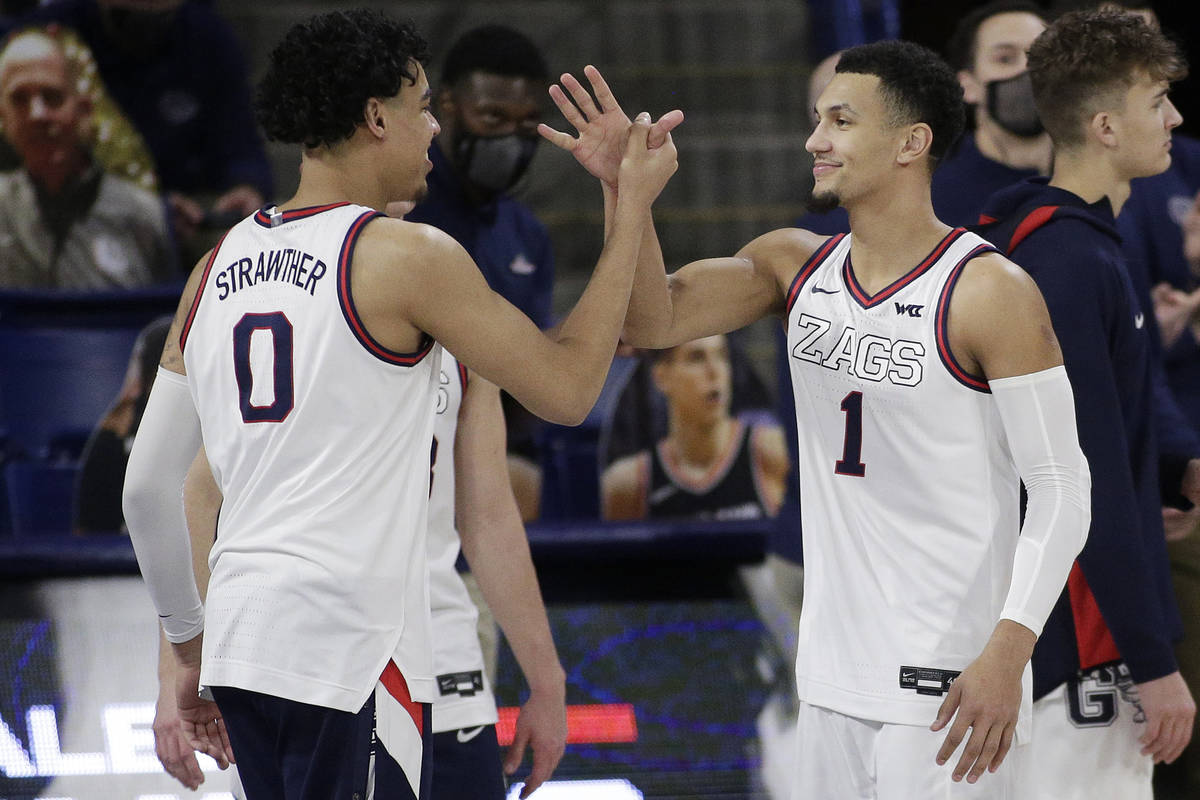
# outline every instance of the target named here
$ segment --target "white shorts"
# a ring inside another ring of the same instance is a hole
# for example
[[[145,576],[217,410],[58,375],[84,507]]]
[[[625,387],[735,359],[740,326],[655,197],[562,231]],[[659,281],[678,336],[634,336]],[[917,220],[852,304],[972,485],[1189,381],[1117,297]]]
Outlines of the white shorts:
[[[1000,800],[1026,800],[1027,794],[1021,791],[1022,766],[1029,745],[1013,746],[997,772],[983,774],[975,784],[953,781],[951,775],[962,750],[963,744],[946,765],[938,766],[934,759],[947,734],[946,730],[934,732],[923,726],[891,724],[857,718],[801,702],[798,715],[796,762],[791,800]]]
[[[1108,797],[1126,800],[1152,800],[1152,758],[1141,754],[1138,739],[1144,732],[1144,715],[1137,703],[1136,690],[1125,664],[1098,667],[1063,684],[1033,704],[1033,750],[1028,760],[1030,800],[1101,800]]]

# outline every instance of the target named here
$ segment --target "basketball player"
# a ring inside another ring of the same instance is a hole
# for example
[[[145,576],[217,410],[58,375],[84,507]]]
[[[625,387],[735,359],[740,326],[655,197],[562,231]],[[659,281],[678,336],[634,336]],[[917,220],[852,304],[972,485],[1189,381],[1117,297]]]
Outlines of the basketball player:
[[[1041,288],[1061,342],[1068,374],[1080,391],[1077,411],[1080,440],[1095,476],[1092,531],[1034,654],[1034,732],[1038,745],[1031,757],[1031,798],[1064,799],[1102,797],[1149,800],[1154,762],[1173,762],[1190,740],[1195,706],[1172,649],[1182,630],[1171,587],[1161,511],[1161,488],[1168,484],[1150,414],[1153,404],[1151,329],[1155,321],[1135,297],[1114,219],[1131,193],[1130,180],[1163,172],[1171,163],[1171,132],[1182,120],[1167,95],[1170,83],[1187,73],[1179,48],[1136,14],[1105,11],[1070,13],[1058,19],[1030,46],[1029,66],[1039,112],[1055,146],[1052,177],[1020,183],[991,198],[984,212],[997,221],[982,231],[1023,265]],[[1169,490],[1199,499],[1185,478]]]
[[[714,335],[668,349],[652,351],[654,384],[667,400],[668,434],[656,446],[615,461],[602,475],[602,517],[613,520],[654,518],[755,519],[774,516],[781,504],[788,462],[781,428],[771,424],[751,425],[730,415],[732,380],[729,348],[724,335]]]
[[[504,474],[506,469],[503,416],[497,387],[459,365],[451,355],[444,352],[436,395],[435,456],[431,478],[429,538],[430,595],[437,693],[432,706],[432,795],[440,800],[502,800],[506,791],[504,775],[516,772],[528,744],[534,751],[534,764],[523,788],[526,796],[548,779],[564,752],[566,736],[564,674],[557,657],[513,491]],[[518,718],[515,737],[502,766],[496,731],[497,708],[476,626],[478,611],[455,564],[461,551],[466,555],[489,606],[494,609],[531,690]],[[222,498],[202,449],[185,482],[185,503],[197,577],[202,596],[209,578],[207,558],[214,541]],[[178,726],[169,729],[155,720],[156,747],[167,771],[193,790],[204,779],[189,748],[178,746]],[[173,659],[165,646],[160,656],[160,694],[156,708],[163,720],[177,719],[173,690]]]
[[[541,333],[527,318],[492,292],[462,248],[436,229],[381,216],[389,200],[420,196],[430,164],[426,155],[437,128],[424,69],[425,44],[412,28],[371,10],[321,14],[293,27],[273,52],[257,98],[260,121],[270,137],[304,145],[299,186],[294,198],[244,219],[198,264],[185,288],[129,465],[123,504],[142,572],[180,666],[178,700],[182,722],[194,747],[224,760],[237,753],[247,798],[427,797],[429,705],[436,695],[426,577],[426,526],[434,410],[442,343],[481,375],[504,387],[532,411],[557,422],[578,423],[596,401],[615,347],[650,204],[676,168],[673,145],[647,150],[648,117],[631,127],[620,170],[625,184],[595,274],[577,305],[553,336]],[[198,599],[177,492],[202,441],[223,498],[221,534],[213,549],[207,612]],[[203,684],[216,702],[196,695]]]
[[[806,146],[814,155],[815,196],[848,208],[853,234],[825,238],[797,229],[776,230],[751,242],[733,257],[698,261],[667,277],[652,226],[648,226],[623,337],[633,345],[659,348],[737,328],[772,313],[785,316],[798,422],[806,585],[796,668],[800,706],[793,790],[795,798],[1020,798],[1019,767],[1006,759],[1013,744],[1029,741],[1029,655],[1087,530],[1089,477],[1076,437],[1072,395],[1045,306],[1031,280],[977,236],[938,222],[930,205],[930,172],[963,127],[962,92],[952,71],[933,53],[912,43],[889,41],[847,49],[817,103],[818,123]],[[626,119],[598,71],[587,70],[597,101],[568,74],[551,95],[580,136],[541,129],[604,182],[610,210],[620,201],[619,152],[609,141]],[[1028,488],[1029,506],[1018,537],[1019,480]]]

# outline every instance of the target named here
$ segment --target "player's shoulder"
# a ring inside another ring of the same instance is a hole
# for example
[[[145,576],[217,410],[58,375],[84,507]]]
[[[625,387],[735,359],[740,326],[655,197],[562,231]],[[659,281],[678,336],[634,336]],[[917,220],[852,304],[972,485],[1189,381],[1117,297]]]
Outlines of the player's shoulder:
[[[771,231],[756,238],[743,247],[737,256],[751,258],[756,265],[770,270],[785,282],[790,281],[797,271],[805,264],[827,243],[834,237],[817,233],[801,228],[782,228]]]
[[[1030,275],[1019,265],[998,251],[988,250],[978,254],[967,261],[955,286],[953,296],[959,305],[966,300],[989,304],[1002,303],[1003,299],[1038,292],[1037,287]]]
[[[363,268],[388,272],[417,270],[445,263],[448,259],[465,257],[465,251],[452,237],[432,225],[383,216],[375,218],[364,227],[355,245],[354,262],[356,269]]]

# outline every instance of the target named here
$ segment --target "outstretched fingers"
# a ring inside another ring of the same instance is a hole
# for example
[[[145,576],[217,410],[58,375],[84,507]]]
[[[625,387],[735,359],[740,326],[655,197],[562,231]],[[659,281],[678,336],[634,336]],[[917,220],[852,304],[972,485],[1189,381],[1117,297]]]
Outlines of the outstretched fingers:
[[[592,120],[600,116],[602,112],[596,105],[591,95],[575,77],[569,73],[564,73],[560,78],[560,83],[567,91],[577,107],[586,120]]]

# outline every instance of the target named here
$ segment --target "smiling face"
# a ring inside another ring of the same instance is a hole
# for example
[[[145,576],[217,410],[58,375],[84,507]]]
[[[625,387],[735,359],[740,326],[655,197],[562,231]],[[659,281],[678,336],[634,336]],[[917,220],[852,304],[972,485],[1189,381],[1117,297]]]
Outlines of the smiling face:
[[[896,162],[896,155],[904,140],[904,131],[892,121],[881,91],[881,82],[877,76],[853,73],[837,73],[819,97],[816,104],[817,125],[806,143],[806,150],[814,156],[814,205],[829,207],[840,205],[848,208],[859,197],[884,185],[887,175]]]
[[[722,334],[688,342],[678,346],[662,356],[653,369],[654,380],[660,391],[666,396],[672,415],[690,422],[713,423],[729,416],[731,389],[731,364],[727,341]]]

